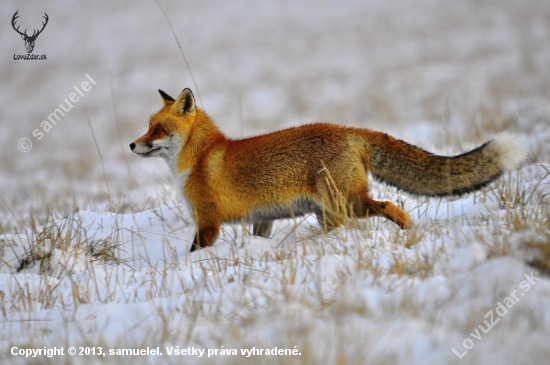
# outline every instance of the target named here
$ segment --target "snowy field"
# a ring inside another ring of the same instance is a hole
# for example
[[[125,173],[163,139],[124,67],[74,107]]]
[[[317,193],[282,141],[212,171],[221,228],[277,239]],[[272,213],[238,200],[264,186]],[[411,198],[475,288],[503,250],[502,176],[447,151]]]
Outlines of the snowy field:
[[[0,146],[0,364],[541,364],[550,363],[550,14],[550,2],[538,0],[290,1],[161,1],[193,74],[192,78],[164,14],[155,0],[123,1],[1,1],[2,28]],[[475,147],[504,130],[514,131],[529,145],[529,156],[523,164],[483,190],[463,197],[438,199],[411,196],[372,181],[371,197],[398,203],[416,223],[408,232],[383,219],[354,220],[326,235],[312,216],[276,222],[271,239],[250,236],[251,227],[225,224],[215,246],[188,254],[195,228],[162,159],[138,159],[127,145],[146,132],[149,116],[159,109],[158,88],[175,97],[184,87],[191,87],[199,104],[229,137],[239,138],[320,120],[383,131],[438,154],[458,154]],[[14,55],[25,54],[25,44],[9,23],[18,9],[20,30],[39,28],[46,11],[50,22],[36,40],[34,55],[47,54],[47,61],[14,60]],[[48,131],[41,123],[90,77],[95,82]],[[63,348],[64,355],[27,357],[53,347]],[[26,153],[19,149],[22,137],[33,143]],[[146,352],[142,355],[115,355],[122,349]]]

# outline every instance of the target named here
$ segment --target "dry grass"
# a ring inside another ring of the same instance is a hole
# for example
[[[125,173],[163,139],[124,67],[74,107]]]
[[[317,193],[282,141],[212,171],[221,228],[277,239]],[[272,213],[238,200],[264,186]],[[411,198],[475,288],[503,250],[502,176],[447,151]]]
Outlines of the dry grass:
[[[178,263],[177,254],[168,249],[162,264],[155,263],[142,248],[147,227],[141,226],[132,234],[129,246],[123,228],[114,225],[106,238],[95,239],[88,226],[74,216],[56,220],[52,212],[43,226],[35,225],[1,242],[1,252],[19,252],[8,264],[12,273],[35,272],[40,279],[34,282],[26,282],[16,278],[0,296],[0,307],[3,318],[32,318],[38,310],[59,310],[69,316],[74,316],[83,305],[150,303],[153,307],[149,311],[156,323],[154,335],[138,338],[120,338],[115,344],[100,338],[88,343],[95,346],[144,348],[153,343],[163,346],[178,343],[205,347],[248,348],[269,343],[250,336],[267,321],[289,336],[277,344],[281,348],[299,347],[303,356],[265,362],[309,364],[319,362],[317,321],[344,321],[348,318],[374,320],[383,314],[430,320],[422,301],[409,294],[394,302],[388,302],[382,311],[360,295],[352,294],[349,289],[368,279],[372,288],[403,284],[410,280],[430,280],[434,274],[434,265],[450,254],[443,246],[435,246],[430,250],[424,243],[453,239],[448,233],[453,230],[442,219],[407,231],[385,227],[392,224],[379,218],[365,220],[350,216],[348,206],[340,211],[339,220],[343,225],[330,233],[304,227],[304,222],[298,219],[289,225],[277,244],[262,252],[245,250],[254,247],[244,226],[225,226],[223,235],[234,241],[227,252],[218,253],[216,248]],[[524,260],[542,273],[548,273],[550,262],[548,210],[534,206],[536,187],[522,192],[514,178],[499,182],[491,188],[475,194],[479,203],[496,200],[506,213],[502,221],[497,217],[478,217],[490,228],[475,233],[472,239],[486,246],[489,260],[516,254],[506,231],[521,235],[526,232],[536,232],[535,238],[520,241],[528,253]],[[350,346],[327,350],[323,357],[333,363],[357,363],[350,356]],[[165,227],[161,240],[173,240],[168,211],[155,209],[152,218]],[[317,318],[305,321],[303,316],[295,324],[293,315],[284,308],[296,308]],[[480,307],[469,315],[472,328],[477,326],[487,307]],[[181,206],[175,205],[169,210],[177,219],[190,225]],[[159,305],[158,299],[187,298],[174,306]],[[259,358],[244,358],[240,356],[227,363],[257,363]],[[357,347],[358,358],[381,359]],[[26,346],[42,346],[39,335],[26,341]],[[328,276],[322,273],[335,258],[339,263]],[[423,204],[419,204],[410,214],[422,218]],[[73,344],[72,335],[57,337],[67,345]],[[229,285],[237,285],[242,292],[226,292]],[[207,336],[203,331],[213,325],[218,331]],[[137,271],[141,276],[124,280],[126,268],[130,277]],[[34,322],[34,328],[47,330],[48,326]],[[140,261],[146,265],[140,269],[134,265]],[[133,295],[123,288],[132,285]],[[464,221],[465,226],[476,225],[473,221]],[[81,327],[82,339],[89,338]],[[76,328],[81,326],[81,320],[75,320]],[[215,357],[204,363],[217,363]],[[143,359],[133,358],[135,362],[142,363]],[[159,206],[168,202],[156,201]],[[188,275],[178,274],[183,269]]]

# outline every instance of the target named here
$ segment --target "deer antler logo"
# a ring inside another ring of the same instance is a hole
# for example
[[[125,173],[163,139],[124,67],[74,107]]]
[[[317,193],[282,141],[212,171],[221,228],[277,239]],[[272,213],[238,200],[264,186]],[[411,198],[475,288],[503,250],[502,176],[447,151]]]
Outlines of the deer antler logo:
[[[12,26],[15,31],[20,34],[22,38],[25,42],[25,45],[27,53],[32,53],[34,47],[35,41],[39,34],[43,31],[47,24],[49,19],[49,18],[46,12],[44,16],[45,20],[42,24],[43,24],[42,29],[38,30],[34,30],[33,34],[30,37],[27,33],[27,28],[24,33],[19,31],[19,25],[16,29],[16,20],[19,16],[18,15],[18,10],[17,12],[13,15],[12,22]]]

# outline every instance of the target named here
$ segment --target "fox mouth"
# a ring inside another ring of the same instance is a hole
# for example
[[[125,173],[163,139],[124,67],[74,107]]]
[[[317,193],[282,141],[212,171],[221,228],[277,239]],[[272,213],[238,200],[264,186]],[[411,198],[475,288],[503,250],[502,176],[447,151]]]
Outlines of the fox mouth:
[[[156,151],[162,150],[160,149],[163,147],[158,147],[144,153],[141,153],[137,152],[135,153],[141,157],[145,157],[144,158],[148,157]]]

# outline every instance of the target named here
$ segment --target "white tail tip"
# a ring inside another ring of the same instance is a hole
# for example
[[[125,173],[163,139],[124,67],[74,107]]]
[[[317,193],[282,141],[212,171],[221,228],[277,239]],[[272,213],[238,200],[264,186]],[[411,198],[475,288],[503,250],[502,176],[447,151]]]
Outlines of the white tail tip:
[[[515,169],[518,165],[526,159],[529,149],[525,141],[512,132],[508,131],[505,131],[498,134],[493,140],[493,144],[499,156],[502,169],[508,171]]]

